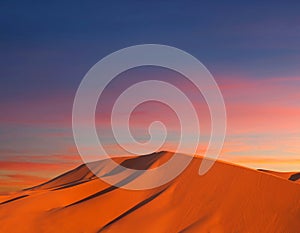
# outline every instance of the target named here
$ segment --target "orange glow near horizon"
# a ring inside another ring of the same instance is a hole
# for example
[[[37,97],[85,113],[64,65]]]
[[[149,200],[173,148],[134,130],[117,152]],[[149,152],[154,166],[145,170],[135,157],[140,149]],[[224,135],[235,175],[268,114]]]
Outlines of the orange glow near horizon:
[[[290,78],[275,78],[266,80],[255,80],[239,78],[228,78],[224,81],[217,80],[225,100],[227,111],[227,137],[219,159],[253,168],[260,168],[281,171],[300,171],[300,104],[300,97],[298,89],[300,78],[294,77]],[[55,105],[58,99],[38,100],[32,100],[28,106],[21,105],[19,109],[6,107],[6,114],[0,116],[1,123],[13,124],[29,130],[31,141],[24,143],[23,136],[18,138],[11,132],[4,136],[15,143],[10,144],[8,149],[2,149],[3,157],[0,162],[1,171],[0,176],[0,193],[12,191],[39,183],[82,163],[72,139],[71,122],[71,107],[72,97],[62,95],[60,105]],[[155,107],[151,114],[142,107],[132,115],[132,124],[135,129],[134,135],[144,141],[144,136],[149,122],[159,115],[162,121],[166,123],[173,133],[178,131],[178,121],[171,111],[165,108]],[[203,138],[196,153],[203,155],[209,134],[210,128],[208,111],[202,102],[196,102],[197,110],[201,117],[200,122]],[[107,139],[105,146],[111,154],[117,156],[123,153],[111,140]],[[105,135],[109,114],[103,118],[97,119],[97,124],[104,124],[100,131]],[[161,150],[176,150],[176,141],[171,138]],[[34,112],[54,114],[52,118],[47,115],[43,118]],[[287,79],[296,85],[286,85]],[[22,119],[17,111],[23,112]],[[182,89],[189,88],[189,86],[182,85]],[[42,140],[39,145],[35,140]],[[59,109],[52,110],[53,105]],[[190,91],[192,97],[194,93]],[[162,109],[165,114],[161,114]],[[41,144],[45,146],[39,148]]]

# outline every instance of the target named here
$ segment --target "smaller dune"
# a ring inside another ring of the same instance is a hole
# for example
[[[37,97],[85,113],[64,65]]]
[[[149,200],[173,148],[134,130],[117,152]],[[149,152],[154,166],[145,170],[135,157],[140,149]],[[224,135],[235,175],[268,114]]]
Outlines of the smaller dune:
[[[262,169],[258,169],[258,170],[269,174],[274,175],[278,177],[280,177],[284,179],[285,179],[298,183],[300,183],[300,172],[280,172],[268,170]]]

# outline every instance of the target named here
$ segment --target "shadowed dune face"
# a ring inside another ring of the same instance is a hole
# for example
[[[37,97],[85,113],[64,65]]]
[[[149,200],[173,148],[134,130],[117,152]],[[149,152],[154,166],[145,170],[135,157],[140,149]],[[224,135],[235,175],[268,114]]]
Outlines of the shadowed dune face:
[[[202,158],[194,158],[191,163],[181,175],[169,183],[155,189],[135,191],[110,186],[97,177],[106,176],[113,176],[124,172],[123,168],[116,170],[108,166],[106,160],[91,163],[97,171],[96,177],[84,164],[79,167],[45,183],[5,198],[0,205],[0,232],[12,233],[25,232],[73,232],[119,232],[214,232],[218,233],[225,232],[279,232],[298,233],[300,228],[300,184],[287,180],[299,180],[299,173],[291,174],[284,174],[284,180],[270,171],[257,171],[217,161],[210,171],[202,177],[197,174]],[[169,152],[161,152],[133,158],[117,158],[116,161],[126,167],[137,169],[150,169],[165,163],[173,154]],[[134,177],[125,177],[123,182],[131,182]]]
[[[115,168],[108,166],[109,161],[105,160],[93,162],[89,164],[89,165],[95,173],[91,172],[89,168],[84,164],[78,167],[47,182],[37,186],[25,190],[38,190],[54,188],[57,189],[61,189],[69,187],[76,185],[98,178],[98,176],[111,176],[116,175],[125,171],[125,168],[127,168],[138,170],[145,170],[157,167],[168,161],[174,153],[162,151],[162,152],[153,153],[148,155],[144,155],[136,157],[131,157],[113,158],[115,162],[123,166],[124,168],[120,167]]]
[[[289,178],[289,180],[294,181],[300,181],[300,173],[294,173],[296,174],[292,174]]]

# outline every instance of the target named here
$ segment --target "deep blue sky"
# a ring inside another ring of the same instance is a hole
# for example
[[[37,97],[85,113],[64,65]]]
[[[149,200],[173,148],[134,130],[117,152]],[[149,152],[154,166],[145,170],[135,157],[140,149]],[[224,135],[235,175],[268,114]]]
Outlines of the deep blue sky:
[[[289,76],[296,76],[300,70],[300,1],[292,1],[288,3],[272,1],[221,1],[212,3],[208,1],[154,1],[149,2],[137,1],[92,1],[79,3],[74,1],[53,1],[46,3],[35,1],[1,1],[0,6],[0,46],[1,52],[0,57],[1,101],[30,97],[45,94],[54,94],[58,91],[69,90],[73,93],[86,71],[101,58],[114,51],[130,45],[146,43],[157,43],[171,45],[187,51],[204,63],[217,78],[223,78],[229,76],[238,76],[246,78],[261,78]]]

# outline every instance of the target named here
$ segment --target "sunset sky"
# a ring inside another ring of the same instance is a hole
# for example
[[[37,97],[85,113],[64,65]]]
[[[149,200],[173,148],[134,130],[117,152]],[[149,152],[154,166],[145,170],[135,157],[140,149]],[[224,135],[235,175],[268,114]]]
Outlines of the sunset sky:
[[[128,46],[147,43],[167,44],[186,51],[196,57],[208,68],[215,78],[224,97],[227,110],[227,135],[220,159],[255,168],[262,168],[283,171],[300,171],[300,25],[299,2],[295,1],[285,4],[274,1],[270,4],[262,2],[249,1],[242,4],[237,1],[195,3],[197,1],[170,1],[142,3],[141,1],[118,2],[106,1],[96,1],[91,4],[62,1],[52,1],[51,3],[7,1],[0,3],[0,30],[1,34],[0,73],[0,194],[37,184],[82,163],[73,141],[71,120],[73,99],[78,86],[84,75],[95,63],[108,54]],[[99,110],[96,115],[99,135],[112,155],[120,153],[108,131],[107,118],[108,111],[115,97],[131,83],[152,78],[173,82],[191,98],[203,120],[200,124],[204,128],[202,141],[204,146],[207,139],[209,128],[207,109],[199,93],[180,79],[180,75],[162,68],[147,67],[130,70],[121,74],[127,81],[120,81],[118,77],[108,86],[101,101],[104,105],[104,111]],[[160,118],[170,127],[170,134],[164,150],[173,150],[178,129],[176,118],[171,110],[156,103],[149,103],[139,109],[132,115],[132,127],[138,140],[145,140],[145,128],[153,119]],[[202,153],[202,146],[198,152]]]

